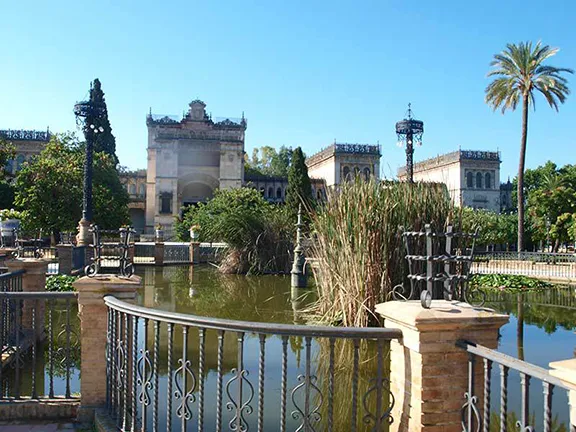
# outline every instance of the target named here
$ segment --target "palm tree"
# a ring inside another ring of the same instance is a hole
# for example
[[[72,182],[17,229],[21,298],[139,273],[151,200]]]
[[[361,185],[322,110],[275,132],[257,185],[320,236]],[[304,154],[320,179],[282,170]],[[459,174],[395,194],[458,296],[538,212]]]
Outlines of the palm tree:
[[[549,58],[556,54],[558,50],[547,45],[543,46],[539,42],[534,45],[530,42],[522,42],[518,44],[507,44],[506,49],[500,53],[495,55],[490,65],[494,68],[488,73],[488,77],[496,77],[487,87],[485,91],[485,102],[495,110],[500,108],[503,114],[509,109],[514,111],[520,101],[522,104],[522,128],[518,175],[518,252],[522,251],[524,247],[524,172],[527,138],[528,116],[528,109],[530,105],[535,108],[535,91],[541,92],[551,107],[558,111],[558,103],[563,103],[570,91],[567,85],[567,79],[563,77],[562,73],[573,73],[572,69],[549,66],[542,64]]]

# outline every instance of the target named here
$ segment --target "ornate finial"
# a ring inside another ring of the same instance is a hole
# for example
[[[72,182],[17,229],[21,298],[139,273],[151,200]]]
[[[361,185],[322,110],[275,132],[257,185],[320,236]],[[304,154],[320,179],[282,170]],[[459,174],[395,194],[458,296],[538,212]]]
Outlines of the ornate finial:
[[[245,118],[244,111],[242,111],[242,120],[246,119]]]
[[[152,116],[152,111],[150,106],[149,111],[149,115]]]
[[[407,119],[412,119],[412,116],[411,103],[408,103]]]

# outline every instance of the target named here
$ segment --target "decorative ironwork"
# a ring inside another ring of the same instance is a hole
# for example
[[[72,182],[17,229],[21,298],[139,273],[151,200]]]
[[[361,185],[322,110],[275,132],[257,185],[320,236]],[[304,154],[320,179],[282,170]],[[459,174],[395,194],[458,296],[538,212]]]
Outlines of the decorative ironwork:
[[[34,258],[39,259],[44,257],[42,234],[42,230],[40,230],[34,235],[30,238],[24,238],[23,232],[21,228],[16,228],[14,231],[14,240],[16,248],[13,255],[17,258]]]
[[[164,243],[164,263],[190,263],[190,247],[189,243]]]
[[[460,150],[460,158],[463,159],[486,160],[500,161],[500,156],[499,152],[483,151],[464,150]]]
[[[413,182],[413,163],[414,143],[420,146],[422,145],[422,137],[424,130],[424,124],[422,121],[414,119],[412,116],[411,103],[408,104],[408,109],[406,118],[396,123],[396,131],[399,146],[406,145],[406,164],[407,182]]]
[[[99,274],[102,267],[110,267],[118,265],[120,277],[128,277],[132,276],[134,269],[130,251],[134,246],[133,238],[135,231],[130,227],[117,230],[100,230],[97,225],[90,225],[90,231],[93,235],[93,242],[91,245],[95,254],[91,259],[92,263],[85,267],[85,272],[87,276],[92,277]],[[119,242],[102,242],[104,235],[119,236]]]
[[[381,373],[383,362],[383,341],[378,341],[377,355],[378,367],[378,372],[376,377],[370,380],[370,385],[363,398],[363,404],[366,414],[363,418],[364,423],[368,425],[373,423],[372,431],[376,432],[380,431],[385,423],[392,424],[394,418],[390,415],[395,404],[395,399],[393,394],[390,390],[390,380],[384,378],[382,372]],[[372,413],[369,408],[368,403],[370,396],[375,393],[376,395],[376,412]],[[390,399],[387,407],[383,411],[382,403],[384,392],[388,393]]]
[[[243,350],[244,348],[244,333],[238,333],[238,366],[230,371],[234,376],[226,383],[226,391],[229,401],[226,405],[227,409],[234,412],[234,416],[229,422],[230,430],[235,431],[244,432],[248,430],[248,424],[244,416],[252,414],[253,410],[251,405],[254,395],[254,387],[248,379],[249,371],[244,368]],[[231,385],[236,381],[237,391],[237,400],[231,395]],[[248,397],[244,401],[244,392],[245,384],[249,390]]]
[[[169,115],[165,115],[149,114],[147,117],[147,121],[150,125],[152,123],[159,124],[180,124],[180,121],[177,116]]]
[[[430,225],[425,225],[425,231],[413,232],[403,232],[402,236],[404,241],[408,266],[408,277],[410,285],[406,287],[402,284],[395,286],[392,293],[394,298],[398,300],[406,300],[413,299],[415,295],[419,295],[423,307],[429,309],[432,299],[437,298],[465,301],[476,306],[482,306],[485,301],[485,294],[476,287],[469,287],[470,268],[474,257],[474,248],[478,230],[474,234],[453,232],[452,227],[448,226],[446,232],[433,232]],[[417,253],[421,251],[425,251],[425,255]],[[425,283],[425,290],[421,287]],[[423,239],[426,244],[421,244]]]
[[[188,343],[188,328],[183,326],[183,342],[182,357],[177,362],[181,365],[174,371],[174,383],[176,388],[175,397],[182,400],[176,411],[177,416],[182,419],[185,428],[185,422],[192,418],[192,410],[189,404],[194,403],[195,399],[194,392],[196,388],[196,377],[191,368],[191,362],[187,359]],[[191,380],[190,385],[188,382],[188,376]]]
[[[49,129],[45,131],[27,130],[0,130],[0,136],[6,139],[11,140],[41,141],[46,142],[50,140],[51,135]]]

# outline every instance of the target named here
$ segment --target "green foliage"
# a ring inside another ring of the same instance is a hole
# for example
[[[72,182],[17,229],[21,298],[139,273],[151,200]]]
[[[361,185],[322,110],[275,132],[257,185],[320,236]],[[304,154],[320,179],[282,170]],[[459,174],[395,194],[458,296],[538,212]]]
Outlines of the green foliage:
[[[312,231],[315,241],[308,256],[315,259],[317,263],[314,269],[319,299],[312,311],[318,321],[331,324],[342,324],[346,326],[366,326],[378,320],[374,313],[374,305],[388,300],[393,286],[404,282],[407,271],[405,263],[405,251],[398,227],[403,226],[410,230],[422,230],[429,222],[434,229],[444,229],[453,208],[445,185],[429,183],[384,183],[371,179],[367,181],[357,179],[340,185],[338,191],[329,191],[327,201],[312,216]]]
[[[9,142],[0,136],[0,181],[6,181],[11,175],[6,171],[7,164],[9,160],[13,160],[15,157],[15,148],[11,142]]]
[[[462,207],[456,214],[455,226],[460,230],[464,232],[474,232],[478,229],[478,234],[477,245],[513,244],[516,240],[517,236],[517,214],[511,213],[504,213],[500,214],[484,209],[474,209],[467,207]]]
[[[264,146],[259,148],[254,148],[251,159],[246,157],[245,164],[245,173],[249,174],[285,177],[288,175],[288,169],[290,165],[292,155],[292,151],[291,147],[281,146],[277,152],[275,148],[268,146]]]
[[[49,276],[46,280],[46,290],[53,292],[66,292],[75,291],[73,283],[79,278],[75,276],[63,275],[55,275]]]
[[[223,263],[227,272],[244,273],[267,273],[288,272],[292,245],[291,233],[293,223],[282,208],[269,204],[258,191],[250,188],[238,188],[240,189],[217,190],[212,200],[188,208],[182,219],[177,219],[175,226],[178,238],[183,241],[189,240],[189,228],[197,224],[201,241],[224,242],[228,244],[229,252]]]
[[[94,151],[97,152],[103,152],[109,155],[115,166],[118,164],[118,159],[116,153],[116,143],[108,117],[107,107],[104,95],[104,93],[101,88],[101,84],[98,78],[96,78],[91,85],[90,94],[90,101],[96,105],[103,108],[103,112],[97,116],[88,116],[85,120],[87,125],[93,125],[97,128],[101,127],[105,130],[101,133],[95,134]]]
[[[31,229],[42,229],[49,232],[74,230],[81,217],[84,156],[83,148],[75,139],[73,134],[52,135],[51,140],[41,154],[30,163],[24,165],[17,175],[15,205],[24,211],[25,224]],[[105,153],[94,153],[93,186],[94,223],[105,229],[116,229],[129,221],[128,208],[129,196],[121,184],[113,161]]]
[[[478,287],[484,289],[496,289],[501,291],[516,292],[522,292],[536,290],[541,290],[549,288],[554,285],[531,277],[516,275],[492,274],[474,274],[470,280],[470,285],[473,287]]]
[[[286,194],[286,206],[290,215],[295,216],[298,212],[298,208],[301,203],[308,208],[312,205],[312,191],[310,179],[308,175],[308,169],[305,163],[305,157],[300,147],[297,147],[292,154],[292,159],[290,167],[288,171],[288,184]]]
[[[0,208],[9,208],[13,207],[14,203],[15,191],[14,187],[12,183],[4,180],[0,180]]]

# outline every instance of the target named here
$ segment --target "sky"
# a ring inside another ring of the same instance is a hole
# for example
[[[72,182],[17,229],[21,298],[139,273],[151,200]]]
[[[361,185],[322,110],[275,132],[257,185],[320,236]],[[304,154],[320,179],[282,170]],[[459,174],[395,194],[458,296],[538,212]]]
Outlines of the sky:
[[[486,77],[492,57],[511,42],[540,40],[561,50],[548,64],[576,69],[576,1],[557,0],[552,8],[533,0],[517,1],[422,1],[216,0],[159,1],[103,0],[96,2],[54,0],[50,2],[0,0],[0,129],[77,130],[73,112],[74,102],[87,98],[90,83],[95,77],[101,80],[121,164],[134,169],[146,167],[147,128],[145,122],[147,112],[181,115],[192,99],[201,98],[214,117],[240,117],[243,112],[247,119],[246,153],[259,146],[301,146],[308,156],[336,141],[382,145],[381,174],[391,178],[405,161],[404,150],[396,146],[395,122],[404,118],[409,101],[416,118],[425,122],[423,146],[415,148],[416,161],[459,149],[502,151],[501,181],[516,176],[521,128],[520,110],[503,115],[484,104],[484,90],[490,79]],[[559,165],[576,162],[576,138],[571,125],[576,119],[576,94],[572,94],[557,114],[537,95],[536,110],[530,114],[526,168],[533,168],[551,159]],[[576,75],[569,80],[576,93]]]

